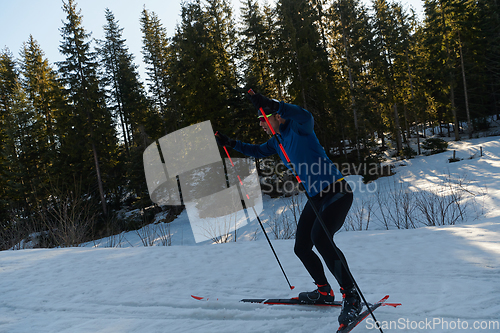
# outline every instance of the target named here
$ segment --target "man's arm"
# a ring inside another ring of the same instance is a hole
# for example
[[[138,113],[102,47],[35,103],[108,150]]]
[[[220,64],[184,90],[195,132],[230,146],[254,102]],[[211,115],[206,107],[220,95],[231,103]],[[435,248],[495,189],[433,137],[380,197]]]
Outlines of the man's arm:
[[[242,141],[236,141],[236,145],[235,145],[234,149],[248,156],[251,156],[256,158],[260,158],[270,156],[277,153],[276,152],[275,148],[270,142],[272,139],[267,142],[263,144],[259,145],[255,145],[241,142]]]
[[[278,113],[282,118],[287,120],[289,119],[293,121],[291,124],[294,131],[302,135],[308,135],[313,133],[314,127],[314,118],[310,112],[297,105],[280,102]]]

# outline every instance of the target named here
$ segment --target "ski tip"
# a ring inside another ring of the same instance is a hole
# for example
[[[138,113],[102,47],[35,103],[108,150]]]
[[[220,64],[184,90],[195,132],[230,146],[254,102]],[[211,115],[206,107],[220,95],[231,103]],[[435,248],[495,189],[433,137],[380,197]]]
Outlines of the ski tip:
[[[337,330],[337,332],[335,333],[341,333],[345,331],[343,330],[347,328],[347,325],[343,324],[341,324]]]
[[[292,290],[295,289],[295,286],[290,286],[291,291]]]
[[[381,299],[378,303],[385,303],[385,302],[389,297],[389,295],[387,295]]]
[[[390,306],[395,308],[402,305],[402,303],[385,303],[382,305],[386,306]]]
[[[204,299],[204,297],[202,297],[191,295],[191,297],[195,299],[200,300]]]

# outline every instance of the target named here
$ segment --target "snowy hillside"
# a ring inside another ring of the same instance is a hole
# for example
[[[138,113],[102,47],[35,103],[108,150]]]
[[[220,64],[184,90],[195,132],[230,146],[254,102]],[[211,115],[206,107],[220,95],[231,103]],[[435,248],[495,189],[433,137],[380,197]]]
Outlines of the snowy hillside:
[[[273,240],[273,245],[295,290],[290,291],[273,255],[255,223],[251,223],[238,232],[238,241],[218,245],[195,244],[185,213],[169,225],[171,230],[132,232],[80,248],[10,251],[0,252],[0,332],[210,332],[336,332],[339,310],[305,306],[273,306],[238,303],[241,298],[266,297],[294,297],[299,291],[314,290],[312,280],[293,253],[293,240]],[[390,301],[403,303],[399,308],[382,307],[375,312],[376,318],[388,327],[383,332],[457,332],[467,330],[471,332],[500,332],[500,176],[500,139],[496,137],[453,143],[446,153],[399,162],[394,176],[379,179],[371,185],[385,190],[403,182],[413,191],[433,193],[446,179],[458,180],[475,199],[475,204],[465,206],[465,220],[458,219],[455,225],[399,229],[373,218],[366,231],[343,231],[336,235],[336,241],[347,257],[353,274],[369,302],[390,294]],[[373,214],[380,214],[374,200],[382,193],[360,185],[356,194],[357,208],[351,214],[362,214],[367,202],[373,203]],[[265,198],[262,220],[269,223],[283,211],[288,199],[273,199]],[[152,236],[171,233],[172,246],[143,247],[143,241],[150,238],[154,246],[162,242]],[[378,332],[370,321],[365,321],[352,332]],[[460,162],[448,163],[452,150],[456,150]],[[484,149],[482,157],[468,158],[480,148]],[[190,295],[210,297],[208,301],[193,300]],[[349,181],[359,184],[358,177],[348,177]],[[328,275],[336,292],[334,278]],[[354,227],[356,218],[350,217]]]

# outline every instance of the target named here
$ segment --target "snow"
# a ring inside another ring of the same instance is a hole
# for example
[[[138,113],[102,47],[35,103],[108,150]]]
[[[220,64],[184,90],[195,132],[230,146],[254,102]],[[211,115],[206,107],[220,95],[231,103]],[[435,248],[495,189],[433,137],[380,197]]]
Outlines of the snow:
[[[241,298],[294,297],[300,291],[315,289],[311,279],[293,252],[293,240],[274,240],[271,233],[272,242],[294,290],[290,290],[264,237],[255,221],[238,230],[237,241],[223,244],[195,243],[187,216],[184,211],[170,226],[172,246],[144,246],[140,236],[148,235],[153,245],[159,245],[167,227],[161,222],[139,232],[131,232],[76,248],[0,251],[0,333],[47,332],[323,332],[336,332],[339,309],[304,306],[275,306],[239,303]],[[368,301],[375,301],[390,293],[389,302],[402,302],[399,308],[381,307],[374,313],[386,332],[500,332],[500,223],[500,138],[494,137],[450,143],[449,150],[445,153],[396,162],[396,175],[379,179],[372,184],[361,185],[357,176],[346,177],[358,186],[355,194],[359,203],[377,194],[370,187],[405,182],[414,190],[429,191],[450,178],[467,178],[470,189],[482,205],[483,214],[469,214],[467,219],[455,225],[423,227],[412,229],[386,228],[374,220],[366,231],[342,231],[334,237],[346,256],[354,276]],[[275,213],[289,214],[289,199],[272,199],[264,196],[264,210],[261,217],[267,228]],[[368,318],[352,332],[379,332]],[[453,149],[461,161],[448,164]],[[190,295],[209,297],[208,301],[194,300]],[[338,290],[334,277],[327,273],[334,290]],[[483,156],[469,157],[483,147]]]

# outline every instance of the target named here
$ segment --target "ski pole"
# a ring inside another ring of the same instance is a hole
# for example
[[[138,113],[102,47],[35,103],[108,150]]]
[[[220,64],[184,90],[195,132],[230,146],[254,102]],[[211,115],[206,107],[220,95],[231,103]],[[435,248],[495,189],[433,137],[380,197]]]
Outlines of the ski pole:
[[[251,207],[257,219],[266,238],[277,261],[286,280],[288,284],[290,289],[293,290],[295,287],[291,285],[282,265],[268,236],[258,214],[255,209],[253,205]],[[240,187],[244,196],[250,201],[250,197],[247,192],[243,182],[242,181],[238,173],[237,177],[240,183]],[[230,156],[226,147],[225,146],[223,147],[228,158],[233,168],[235,168],[235,166]],[[219,132],[218,131],[214,134],[219,137]]]
[[[262,107],[259,110],[264,118],[279,146],[297,181],[304,186],[306,197],[316,215],[317,218],[325,232],[331,244],[345,269],[348,273],[358,293],[367,307],[374,321],[378,322],[375,317],[370,307],[348,267],[347,263],[339,252],[335,245],[333,241],[333,236],[328,229],[317,208],[312,201],[310,196],[302,181],[298,175],[293,164],[290,160],[283,146],[281,141],[276,133],[274,129],[271,125]],[[255,95],[255,92],[251,89],[247,92],[251,95]],[[382,329],[379,324],[378,327],[381,333],[383,333]]]

